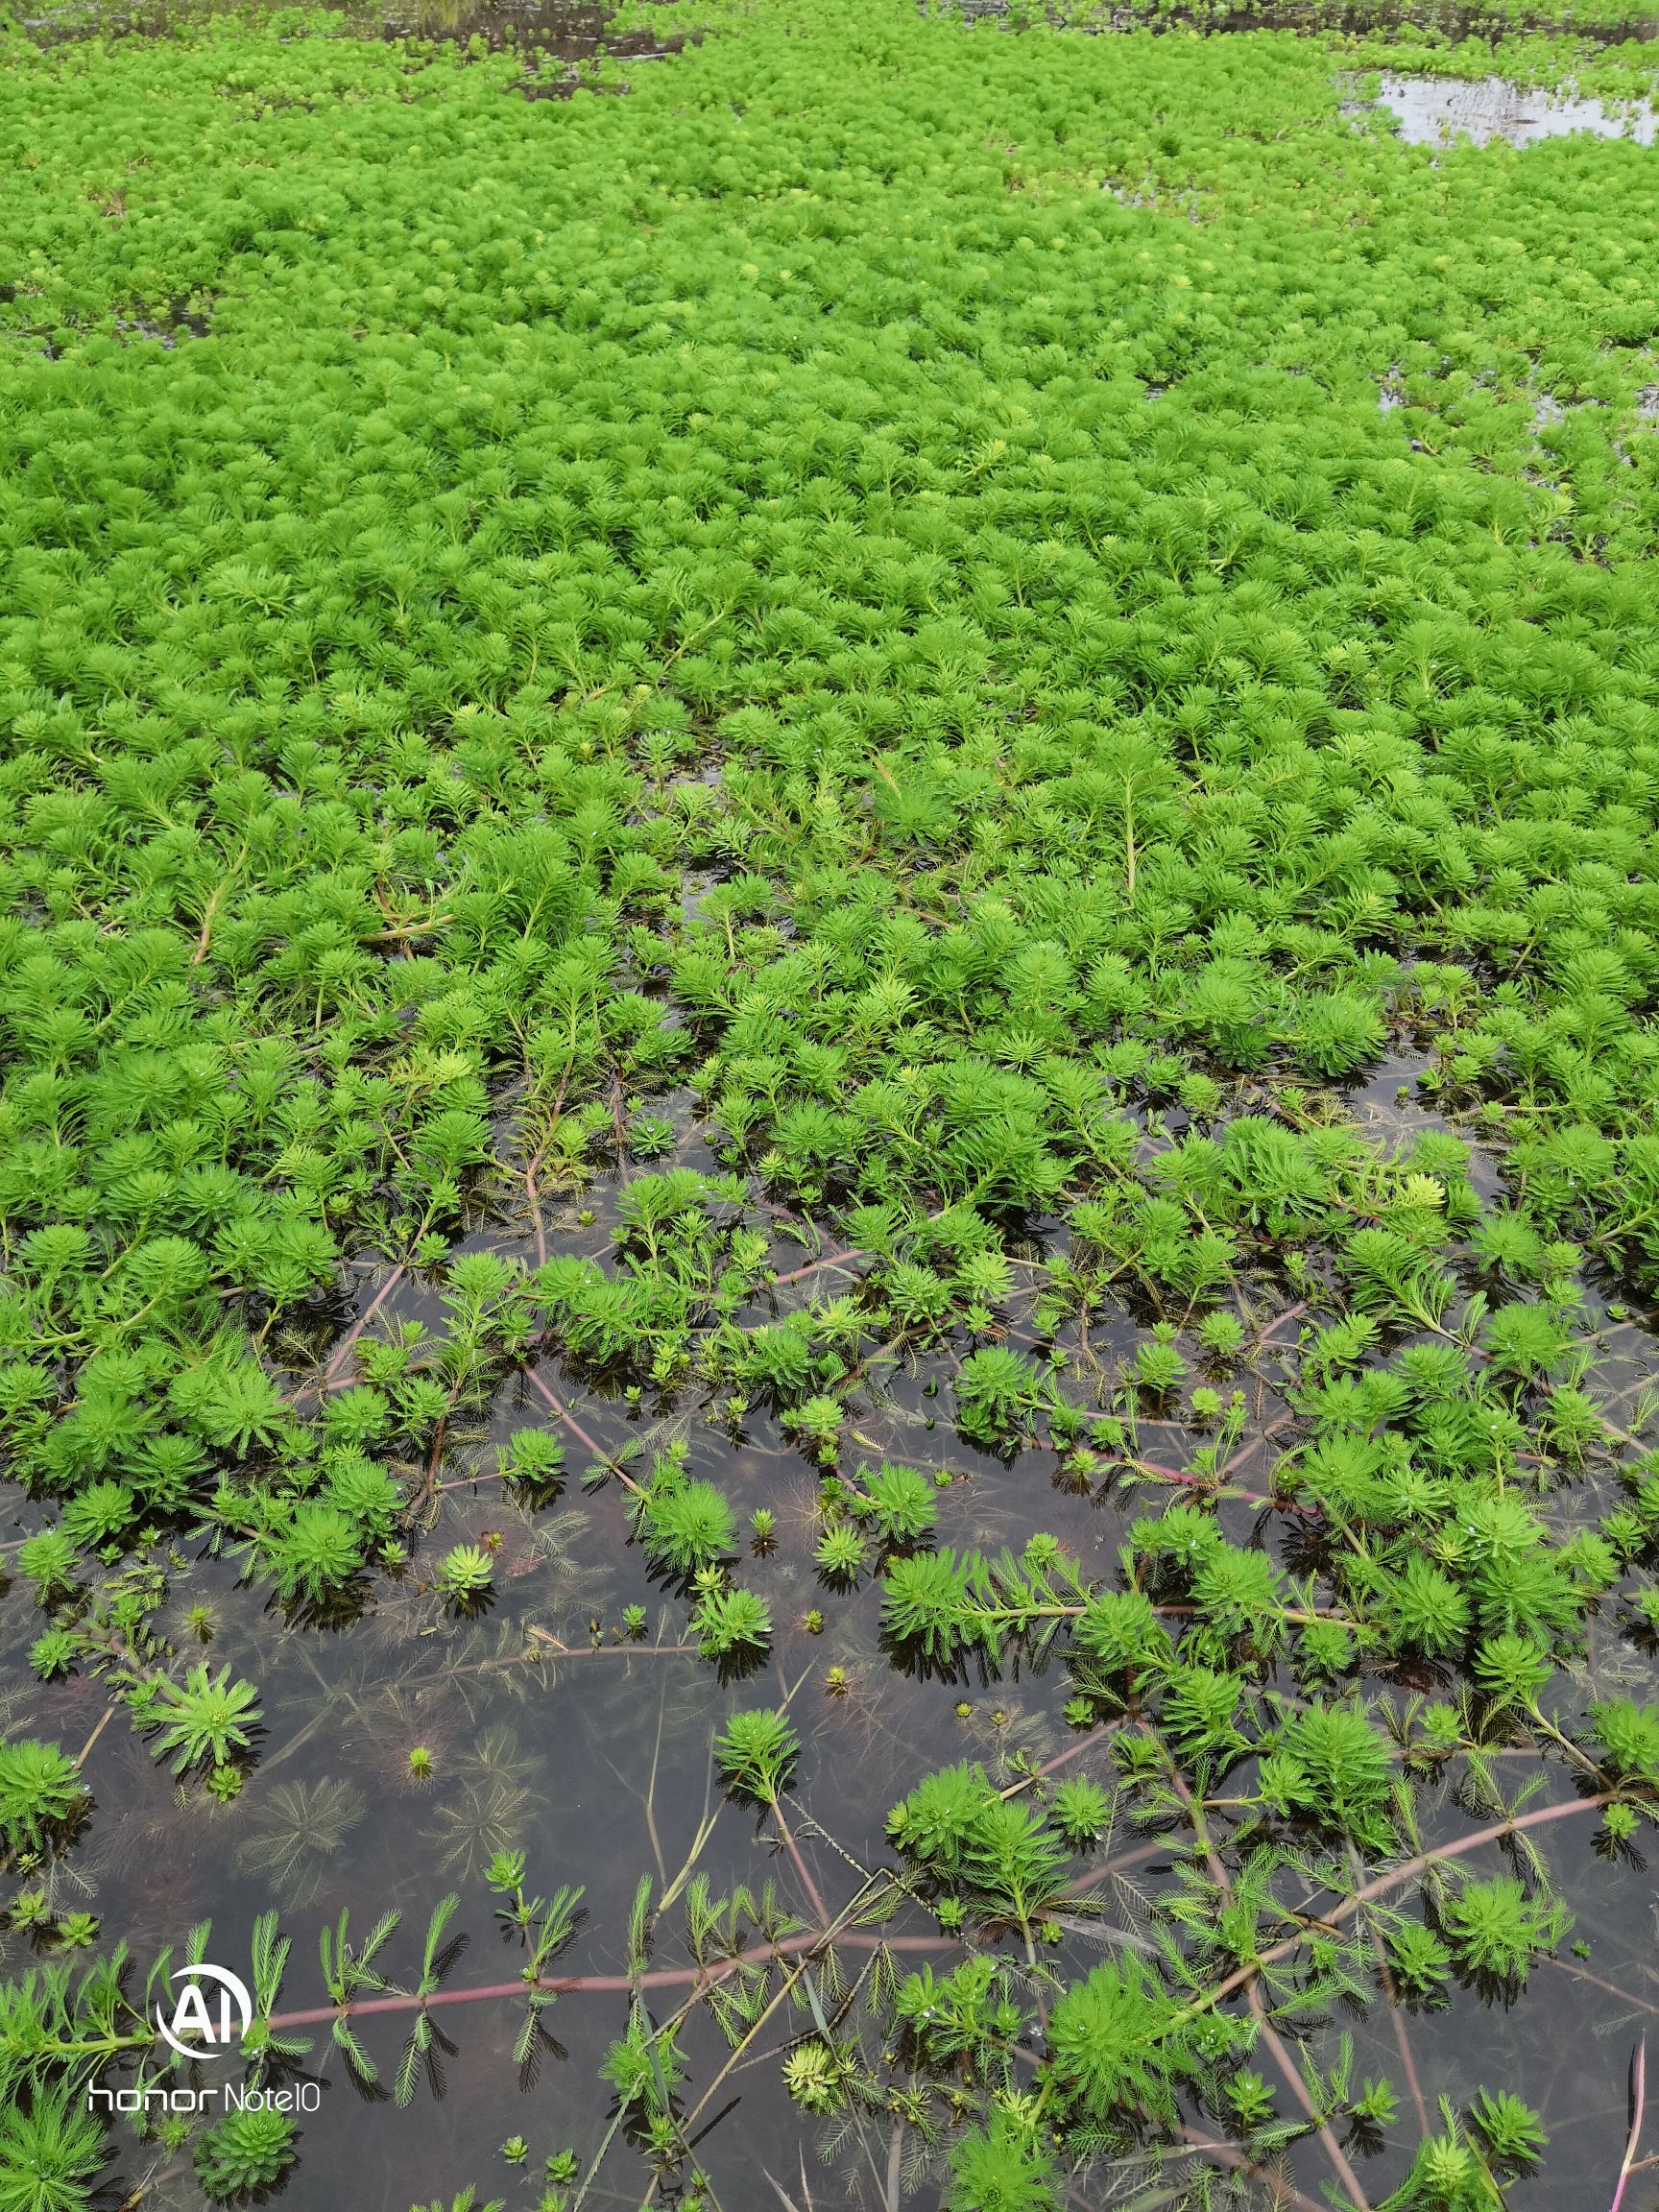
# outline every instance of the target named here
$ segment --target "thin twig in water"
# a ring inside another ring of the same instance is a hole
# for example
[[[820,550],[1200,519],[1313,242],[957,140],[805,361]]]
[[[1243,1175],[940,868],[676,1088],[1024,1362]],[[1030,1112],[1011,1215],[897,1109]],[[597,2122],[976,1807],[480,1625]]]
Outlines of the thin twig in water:
[[[1266,2180],[1262,2168],[1235,2146],[1205,2139],[1192,2130],[1183,2128],[1179,2130],[1182,2143],[1193,2154],[1213,2157],[1232,2170],[1242,2173],[1257,2180]],[[1296,2212],[1326,2212],[1326,2208],[1297,2190],[1275,2182],[1274,2205],[1278,2207],[1294,2207]],[[1157,2201],[1174,2201],[1176,2191],[1167,2199]]]
[[[352,1326],[328,1361],[319,1386],[320,1394],[325,1395],[338,1385],[338,1381],[355,1346],[375,1316],[384,1302],[406,1273],[407,1262],[399,1262],[394,1268],[364,1312]]]
[[[1430,1867],[1531,1828],[1606,1806],[1617,1792],[1605,1791],[1585,1797],[1564,1801],[1496,1823],[1452,1842],[1419,1854],[1376,1878],[1333,1907],[1325,1925],[1335,1925],[1356,1910]],[[1236,1970],[1203,1997],[1203,2008],[1211,2008],[1238,1988],[1250,1983],[1262,1969],[1293,1953],[1307,1938],[1307,1931],[1286,1937]]]
[[[1391,2021],[1394,2035],[1407,2083],[1419,2123],[1422,2137],[1426,2142],[1433,2131],[1416,2068],[1394,1977],[1381,1933],[1373,1923],[1368,1931]],[[1357,1851],[1350,1845],[1349,1862],[1357,1879],[1362,1879],[1362,1869]]]
[[[775,1800],[772,1809],[783,1844],[806,1893],[809,1902],[821,1924],[828,1922],[829,1915],[820,1891],[788,1824],[780,1802]]]
[[[1313,2125],[1330,2164],[1359,2212],[1370,2212],[1369,2201],[1329,2123],[1317,2110],[1299,2067],[1272,2024],[1259,1983],[1252,1979],[1247,1991],[1247,2001],[1260,2032],[1293,2096]],[[1231,1908],[1235,1900],[1232,1883],[1211,1836],[1202,1807],[1197,1803],[1178,1766],[1170,1759],[1168,1771],[1171,1783],[1184,1807],[1222,1902]]]
[[[850,1261],[866,1256],[860,1247],[847,1247],[833,1253],[823,1256],[782,1275],[775,1275],[765,1287],[775,1289],[794,1283],[821,1270],[840,1265]]]
[[[78,1769],[83,1767],[116,1710],[111,1703],[105,1710],[80,1752],[76,1756],[74,1763]]]

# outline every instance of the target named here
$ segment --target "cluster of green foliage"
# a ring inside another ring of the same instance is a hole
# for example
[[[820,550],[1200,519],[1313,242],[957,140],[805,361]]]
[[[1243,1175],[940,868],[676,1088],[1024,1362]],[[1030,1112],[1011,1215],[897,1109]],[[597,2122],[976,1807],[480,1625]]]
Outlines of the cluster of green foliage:
[[[954,2212],[1044,2212],[1074,2175],[1199,2104],[1247,2161],[1333,2123],[1386,2134],[1394,2091],[1335,2061],[1282,2115],[1253,2062],[1345,2003],[1434,2003],[1461,1984],[1516,1996],[1569,1921],[1542,1868],[1488,1876],[1423,1849],[1425,1794],[1508,1821],[1500,1752],[1571,1767],[1618,1855],[1659,1794],[1659,1708],[1628,1694],[1659,1619],[1659,1452],[1598,1395],[1589,1265],[1659,1281],[1659,723],[1652,160],[1616,142],[1418,154],[1344,109],[1338,64],[1493,65],[1424,29],[1385,40],[1011,36],[896,1],[708,4],[708,37],[611,98],[522,99],[522,57],[373,39],[304,12],[40,50],[0,25],[0,1447],[33,1516],[14,1566],[40,1606],[35,1674],[100,1673],[180,1787],[230,1801],[258,1771],[261,1688],[181,1651],[161,1612],[195,1546],[229,1558],[295,1626],[348,1619],[400,1577],[455,1634],[498,1596],[486,1542],[421,1550],[450,1429],[540,1357],[623,1397],[775,1424],[811,1472],[811,1572],[826,1604],[874,1584],[894,1663],[958,1682],[1048,1666],[1066,1723],[1110,1749],[1062,1780],[964,1759],[903,1788],[884,1884],[966,1950],[946,1971],[870,1971],[863,2042],[823,1966],[783,2071],[797,2106],[830,2127],[894,2114],[933,2151]],[[105,2139],[62,2085],[150,2044],[116,1955],[73,1981],[59,1958],[0,1990],[0,2212],[85,2201]],[[680,1443],[609,1460],[637,1560],[724,1672],[759,1668],[781,1627],[713,1463]],[[937,1474],[858,1435],[881,1378],[921,1366],[962,1442],[1126,1507],[1116,1557],[1041,1532],[997,1553],[942,1527]],[[39,1887],[89,1811],[77,1761],[31,1734],[0,1745],[0,1841],[26,1882],[12,1922],[66,1949],[97,1934]],[[687,1945],[735,2051],[795,1972],[781,1906],[688,1888]],[[1537,2116],[1503,2088],[1445,2111],[1399,2202],[1488,2207],[1543,2149]],[[605,2069],[627,2139],[699,2193],[680,2115],[689,2061],[637,1990]],[[1121,1823],[1168,1839],[1178,1870],[1150,1933],[1074,1971],[1087,1863]],[[728,1786],[795,1850],[798,1714],[733,1713],[714,1750]],[[489,1876],[524,1964],[528,2065],[581,1891],[532,1899],[511,1851]],[[246,2113],[195,2140],[201,2184],[225,2200],[278,2182],[295,2153],[291,2122]],[[1625,96],[1647,84],[1639,51],[1513,39],[1504,65]],[[1334,1094],[1410,1052],[1435,1114],[1383,1145]],[[349,2016],[392,1920],[321,1947],[344,2063],[376,2080]],[[563,1446],[522,1427],[496,1470],[529,1500],[560,1489]],[[352,1263],[427,1293],[425,1321],[375,1307],[340,1340]],[[1587,1704],[1574,1684],[1592,1621],[1622,1634],[1632,1672]],[[548,1251],[543,1204],[599,1186],[597,1233]],[[393,2082],[404,2103],[436,2059],[422,2008]],[[418,1992],[445,1972],[450,1898],[430,1917]],[[1316,1949],[1297,1915],[1330,1890],[1344,1933]],[[265,1932],[260,2013],[270,2018],[286,1949]],[[1093,1346],[1128,1313],[1135,1349],[1108,1361]]]

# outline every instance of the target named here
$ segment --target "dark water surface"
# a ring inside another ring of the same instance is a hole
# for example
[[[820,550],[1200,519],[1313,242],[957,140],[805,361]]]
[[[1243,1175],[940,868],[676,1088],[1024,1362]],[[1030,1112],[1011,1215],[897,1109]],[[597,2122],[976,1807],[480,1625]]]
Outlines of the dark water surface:
[[[523,1849],[534,1892],[581,1886],[586,1917],[556,1972],[621,1978],[630,1908],[642,1872],[661,1893],[692,1860],[718,1894],[775,1882],[781,1906],[808,1916],[800,1875],[752,1812],[721,1801],[709,1741],[733,1707],[786,1701],[806,1746],[794,1794],[805,1863],[833,1911],[858,1886],[854,1866],[887,1863],[882,1823],[892,1802],[931,1766],[972,1756],[1003,1779],[1076,1746],[1060,1714],[1070,1683],[1061,1664],[927,1672],[881,1648],[876,1588],[830,1590],[814,1568],[816,1474],[769,1417],[750,1414],[735,1434],[712,1426],[686,1393],[676,1407],[630,1403],[544,1359],[508,1381],[476,1427],[451,1434],[430,1496],[430,1525],[409,1571],[378,1576],[352,1621],[287,1625],[220,1562],[180,1547],[164,1631],[176,1647],[259,1685],[265,1727],[246,1788],[228,1807],[192,1789],[186,1803],[132,1732],[97,1679],[41,1687],[26,1666],[38,1617],[21,1581],[0,1596],[0,1672],[10,1719],[87,1755],[95,1809],[80,1842],[50,1873],[58,1906],[95,1911],[142,1962],[210,1917],[208,1956],[244,1972],[254,1914],[275,1904],[295,1942],[283,2008],[323,2006],[316,1932],[347,1911],[358,1939],[386,1910],[405,1916],[382,1958],[392,1984],[414,1981],[427,1911],[449,1889],[461,1896],[448,1990],[513,1982],[522,1954],[493,1920],[481,1872],[496,1849]],[[1463,1987],[1444,2006],[1336,2015],[1314,2044],[1330,2064],[1341,2033],[1354,2036],[1356,2079],[1387,2072],[1402,2091],[1406,2152],[1442,2096],[1461,2104],[1479,2081],[1511,2085],[1541,2109],[1551,2139],[1545,2178],[1520,2200],[1562,2212],[1605,2212],[1626,2128],[1626,2069],[1638,2032],[1659,2010],[1651,1871],[1640,1854],[1597,1847],[1591,1819],[1567,1819],[1538,1837],[1584,1950],[1541,1962],[1519,2003]],[[546,2156],[569,2146],[587,2165],[610,2145],[585,2203],[639,2204],[649,2171],[616,2129],[597,2068],[627,2019],[627,1993],[615,1986],[561,1997],[530,2070],[513,2062],[522,2006],[495,1999],[434,2012],[443,2037],[407,2110],[388,2094],[409,2019],[398,2012],[360,2028],[382,2085],[366,2091],[318,2029],[302,2073],[324,2084],[282,2200],[310,2212],[396,2212],[468,2183],[528,2206]],[[856,1403],[843,1465],[888,1456],[952,1475],[941,1497],[939,1542],[995,1551],[1046,1528],[1100,1574],[1158,1488],[1064,1484],[1046,1449],[1001,1460],[963,1443],[949,1423],[946,1358],[875,1374]],[[637,1467],[678,1439],[744,1519],[761,1504],[776,1514],[775,1549],[742,1560],[739,1579],[768,1599],[778,1630],[769,1663],[745,1680],[724,1680],[687,1646],[686,1598],[648,1577],[615,1480],[583,1495],[590,1446]],[[823,2163],[825,2129],[794,2109],[781,2087],[777,2051],[812,2022],[783,2015],[699,2118],[697,2153],[726,2212],[760,2212],[805,2177],[816,2205],[886,2202],[886,2129],[842,2128]],[[1256,1351],[1236,1380],[1251,1393],[1250,1444],[1222,1521],[1235,1541],[1260,1528],[1280,1561],[1295,1564],[1298,1524],[1247,1495],[1291,1437],[1284,1384],[1294,1317],[1256,1312]],[[1170,1865],[1155,1849],[1099,1886],[1100,1924],[1075,1923],[1057,1962],[1073,1973],[1140,1933]],[[1616,1422],[1659,1371],[1659,1341],[1642,1316],[1590,1286],[1587,1318],[1599,1325],[1599,1392]],[[1420,1059],[1388,1062],[1349,1102],[1358,1123],[1388,1148],[1439,1122],[1412,1094]],[[537,1507],[518,1502],[498,1479],[498,1449],[517,1428],[558,1427],[569,1450],[563,1493]],[[1563,1709],[1617,1688],[1649,1692],[1653,1666],[1611,1622],[1592,1620],[1582,1678],[1553,1686]],[[459,1622],[422,1585],[431,1561],[461,1540],[494,1548],[495,1596],[484,1614]],[[617,1186],[609,1178],[548,1208],[540,1227],[544,1250],[608,1253]],[[202,2203],[186,2154],[132,2144],[120,2178],[156,2212]],[[441,1313],[432,1285],[365,1267],[356,1301],[376,1331]],[[858,1272],[856,1254],[819,1266],[783,1235],[773,1253],[782,1283],[751,1310],[756,1322]],[[1062,1334],[1072,1395],[1140,1340],[1127,1310],[1106,1327]],[[689,2111],[732,2056],[707,2017],[687,2033]],[[1425,1844],[1481,1824],[1452,1800],[1452,1776],[1420,1791]],[[954,1954],[930,1915],[907,1908],[886,1931],[949,1965]],[[1182,1455],[1182,1425],[1142,1420],[1139,1450],[1151,1461]],[[684,1967],[683,1877],[651,1965]],[[499,1222],[469,1240],[535,1259],[535,1231]],[[1297,2186],[1316,2198],[1324,2168],[1315,2142],[1287,2156]],[[906,2162],[903,2204],[936,2205],[939,2176]],[[1403,2156],[1364,2162],[1374,2203],[1404,2176]],[[1067,1769],[1111,1779],[1104,1744]],[[1560,1766],[1546,1775],[1547,1797],[1571,1799],[1574,1782]],[[516,2134],[530,2145],[522,2169],[492,2150]],[[637,1644],[621,1627],[628,1604],[648,1609]],[[1610,1502],[1588,1477],[1580,1500],[1586,1518]],[[30,1943],[12,1932],[0,1944],[14,1972]],[[712,1165],[687,1126],[682,1163]],[[415,1745],[430,1751],[431,1778],[410,1779]],[[1033,1341],[1015,1295],[1009,1340]],[[1477,1183],[1496,1191],[1496,1163],[1477,1158]],[[205,1643],[187,1616],[192,1604],[210,1609]],[[40,1516],[14,1500],[16,1532]],[[1508,1795],[1533,1763],[1501,1775]]]

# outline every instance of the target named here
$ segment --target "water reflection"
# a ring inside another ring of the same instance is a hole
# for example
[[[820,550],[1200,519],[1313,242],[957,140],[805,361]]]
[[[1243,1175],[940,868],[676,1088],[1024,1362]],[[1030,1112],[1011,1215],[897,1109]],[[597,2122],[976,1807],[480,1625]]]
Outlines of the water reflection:
[[[1496,75],[1469,81],[1387,73],[1380,78],[1376,102],[1355,102],[1347,111],[1358,115],[1384,109],[1398,119],[1401,138],[1407,144],[1442,145],[1464,138],[1480,147],[1498,141],[1520,147],[1551,138],[1587,132],[1602,138],[1623,138],[1642,146],[1651,146],[1659,130],[1659,110],[1647,101],[1635,101],[1613,108],[1597,99],[1572,97],[1525,86]]]

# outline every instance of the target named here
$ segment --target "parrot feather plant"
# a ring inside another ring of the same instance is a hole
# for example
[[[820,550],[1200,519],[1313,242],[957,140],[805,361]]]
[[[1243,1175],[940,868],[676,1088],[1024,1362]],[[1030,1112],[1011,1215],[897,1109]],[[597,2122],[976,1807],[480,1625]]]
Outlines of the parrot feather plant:
[[[580,63],[452,14],[390,28],[365,4],[139,27],[0,24],[0,1446],[14,1528],[0,1538],[0,2212],[72,2212],[115,2200],[356,2202],[378,2099],[408,2108],[372,2184],[411,2203],[484,2203],[495,2154],[554,2212],[613,2200],[1037,2212],[1103,2201],[1457,2212],[1621,2193],[1652,2146],[1609,2125],[1648,1965],[1634,1881],[1659,1804],[1659,1414],[1648,1299],[1659,1285],[1659,649],[1653,586],[1656,183],[1631,135],[1416,147],[1390,124],[1379,74],[1488,78],[1642,112],[1651,74],[1614,0],[1542,34],[1507,7],[1429,16],[1063,0],[1039,22],[885,0],[702,0],[678,28],[625,3]],[[156,2008],[251,1922],[248,2023],[228,2073],[279,2102],[206,2117],[173,2101],[207,2055],[157,2035]],[[534,2096],[511,2123],[442,2093],[467,2030]]]

